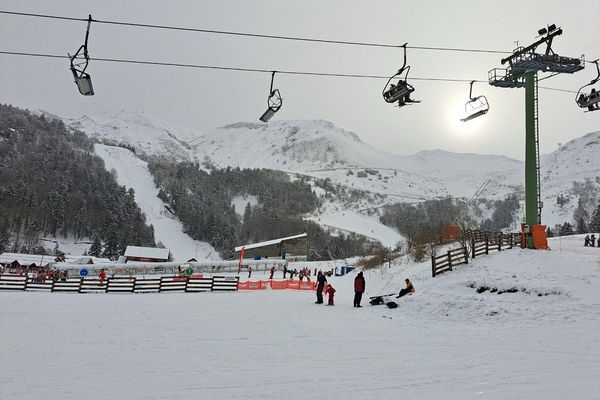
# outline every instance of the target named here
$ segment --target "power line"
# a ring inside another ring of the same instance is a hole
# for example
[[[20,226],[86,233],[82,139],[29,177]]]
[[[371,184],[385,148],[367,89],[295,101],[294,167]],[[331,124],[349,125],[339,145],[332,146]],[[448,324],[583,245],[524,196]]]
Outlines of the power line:
[[[338,40],[278,35],[262,34],[243,32],[174,26],[110,20],[105,20],[91,19],[95,23],[134,27],[202,33],[272,39],[319,43],[374,47],[402,49],[402,45]],[[431,51],[444,51],[499,54],[510,54],[510,51],[460,48],[443,47],[425,46],[407,46],[408,49]],[[79,18],[56,15],[29,13],[0,10],[0,14],[62,20],[73,21],[88,22],[88,18]]]
[[[90,57],[90,61],[108,62],[130,64],[188,68],[219,70],[244,72],[267,73],[271,73],[274,71],[279,74],[296,75],[331,77],[355,78],[374,79],[389,79],[389,76],[378,75],[356,74],[335,73],[289,70],[280,70],[253,68],[206,65],[183,63],[162,62],[156,61],[109,58],[94,58]],[[39,53],[4,51],[0,51],[0,54],[7,55],[59,59],[70,59],[65,55]],[[411,80],[422,81],[470,83],[473,79],[442,78],[420,77],[410,77]],[[540,86],[541,89],[545,89],[572,93],[576,93],[576,91]],[[488,80],[473,80],[479,83],[488,83]]]

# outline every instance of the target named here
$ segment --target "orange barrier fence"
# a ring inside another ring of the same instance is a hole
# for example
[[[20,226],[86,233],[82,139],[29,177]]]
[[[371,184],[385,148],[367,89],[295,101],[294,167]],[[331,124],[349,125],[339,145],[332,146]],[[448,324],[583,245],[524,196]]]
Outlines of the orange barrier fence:
[[[258,281],[254,281],[238,282],[238,290],[265,290],[269,285],[272,290],[283,290],[287,289],[296,290],[316,290],[317,283],[312,281],[284,280],[269,280],[267,281],[262,280]]]

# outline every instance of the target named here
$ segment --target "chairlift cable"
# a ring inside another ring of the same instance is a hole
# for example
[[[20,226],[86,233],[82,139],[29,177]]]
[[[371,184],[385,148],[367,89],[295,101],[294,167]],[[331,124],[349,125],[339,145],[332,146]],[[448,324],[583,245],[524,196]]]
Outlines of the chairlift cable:
[[[264,34],[197,28],[131,22],[110,20],[93,19],[94,23],[136,27],[168,30],[172,30],[203,33],[249,37],[296,41],[321,43],[371,47],[394,48],[401,48],[402,45],[367,42],[362,42],[326,39]],[[407,48],[411,49],[429,51],[443,51],[466,52],[481,53],[504,54],[511,54],[511,51],[459,48],[427,46],[408,46]],[[34,17],[39,18],[86,22],[87,18],[65,17],[67,16],[30,13],[0,10],[0,14]]]
[[[107,58],[90,57],[90,61],[109,62],[131,64],[189,68],[206,69],[232,71],[266,73],[272,74],[273,69],[248,68],[205,65],[151,61],[125,59]],[[389,76],[378,75],[356,74],[333,73],[285,70],[276,69],[277,74],[316,76],[352,78],[377,79],[389,79]],[[0,54],[9,55],[59,59],[69,59],[68,55],[63,55],[43,53],[20,52],[0,50]],[[476,80],[468,79],[446,78],[416,77],[412,77],[411,80],[426,81],[449,82],[469,82],[473,81],[481,83],[487,83],[487,80]],[[571,93],[576,93],[575,91],[541,86],[538,88]]]

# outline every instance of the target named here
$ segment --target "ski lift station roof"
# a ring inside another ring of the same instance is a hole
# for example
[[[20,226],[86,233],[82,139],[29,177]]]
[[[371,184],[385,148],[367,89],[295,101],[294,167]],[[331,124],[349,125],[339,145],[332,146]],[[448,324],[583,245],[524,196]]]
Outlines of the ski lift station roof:
[[[284,242],[293,240],[306,237],[308,236],[307,233],[281,238],[266,241],[252,244],[241,246],[236,247],[235,250],[237,252],[241,251],[242,247],[246,250],[275,245],[279,245]]]
[[[168,261],[170,252],[169,249],[161,248],[142,247],[136,246],[127,246],[124,256],[129,260],[142,261]]]

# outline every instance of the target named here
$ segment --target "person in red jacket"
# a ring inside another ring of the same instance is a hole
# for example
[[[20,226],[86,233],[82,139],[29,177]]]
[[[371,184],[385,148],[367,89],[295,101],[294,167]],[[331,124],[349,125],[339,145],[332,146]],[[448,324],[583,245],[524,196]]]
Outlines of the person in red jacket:
[[[363,271],[359,272],[354,281],[354,289],[355,293],[354,300],[354,307],[361,307],[360,302],[361,304],[362,294],[364,293],[365,289],[365,280],[363,276]]]
[[[334,304],[334,294],[336,291],[332,286],[330,283],[327,287],[326,293],[328,294],[328,306],[333,306]]]
[[[270,275],[269,279],[272,280],[275,272],[275,266],[273,266],[270,271]]]
[[[99,275],[100,285],[104,284],[104,282],[106,279],[106,272],[104,268],[99,272]]]

